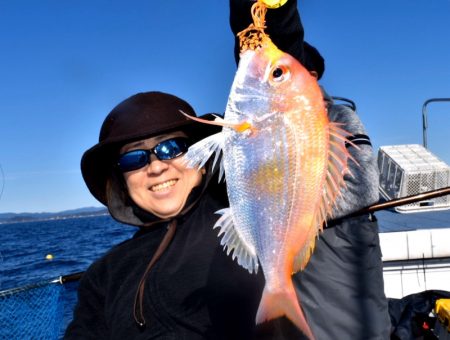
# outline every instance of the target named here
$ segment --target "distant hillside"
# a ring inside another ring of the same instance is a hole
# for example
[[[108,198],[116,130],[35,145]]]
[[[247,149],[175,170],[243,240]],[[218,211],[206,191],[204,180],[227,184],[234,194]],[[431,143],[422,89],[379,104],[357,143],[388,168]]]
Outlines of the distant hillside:
[[[0,213],[0,224],[8,223],[21,222],[34,221],[54,219],[71,218],[87,216],[92,216],[108,214],[107,208],[103,207],[86,207],[77,209],[69,210],[53,213],[46,212],[36,213]]]

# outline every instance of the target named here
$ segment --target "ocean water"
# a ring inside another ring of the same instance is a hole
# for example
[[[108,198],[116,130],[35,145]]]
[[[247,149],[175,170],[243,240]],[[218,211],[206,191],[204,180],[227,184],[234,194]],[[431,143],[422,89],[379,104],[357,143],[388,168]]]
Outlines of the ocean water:
[[[136,228],[117,223],[108,215],[100,216],[20,223],[0,224],[0,291],[54,279],[58,277],[84,271],[94,260],[98,258],[113,246],[131,237],[136,232]],[[71,320],[73,308],[76,302],[76,296],[77,282],[65,284],[64,301],[65,302],[62,332]],[[47,255],[51,255],[53,259],[47,259]]]

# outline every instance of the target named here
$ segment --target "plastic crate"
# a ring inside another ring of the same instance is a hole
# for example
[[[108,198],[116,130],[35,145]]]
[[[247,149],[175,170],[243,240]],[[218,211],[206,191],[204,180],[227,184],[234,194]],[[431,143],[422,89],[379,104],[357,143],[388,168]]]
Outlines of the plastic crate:
[[[378,154],[378,165],[380,173],[380,192],[385,199],[389,200],[408,196],[446,187],[450,185],[450,167],[421,145],[415,144],[404,145],[384,146],[380,147]],[[450,208],[450,195],[446,195],[428,200],[413,203],[401,206],[395,208],[396,211],[405,213],[409,212],[428,211]]]

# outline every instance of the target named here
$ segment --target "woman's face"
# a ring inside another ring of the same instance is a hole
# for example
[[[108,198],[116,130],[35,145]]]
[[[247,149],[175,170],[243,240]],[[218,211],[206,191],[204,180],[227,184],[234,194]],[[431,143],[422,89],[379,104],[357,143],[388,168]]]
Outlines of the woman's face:
[[[181,161],[182,157],[161,161],[152,153],[150,164],[136,170],[124,172],[124,176],[130,197],[141,208],[161,218],[169,218],[177,215],[183,208],[192,189],[200,184],[202,176],[200,172],[195,169],[188,169]],[[175,137],[187,137],[183,132],[174,132],[127,144],[121,148],[120,154],[137,149],[151,149],[159,143],[168,139]]]

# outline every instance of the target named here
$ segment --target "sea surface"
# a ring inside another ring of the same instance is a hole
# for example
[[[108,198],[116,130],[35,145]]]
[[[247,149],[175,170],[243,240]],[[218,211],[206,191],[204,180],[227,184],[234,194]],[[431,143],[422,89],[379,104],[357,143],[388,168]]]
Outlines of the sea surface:
[[[100,216],[5,224],[0,224],[0,291],[47,281],[60,277],[86,270],[89,265],[113,246],[131,238],[137,229],[114,221],[109,215]],[[64,284],[64,311],[63,324],[61,328],[61,334],[72,318],[72,313],[76,300],[77,282]]]
[[[129,238],[138,230],[134,227],[124,225],[115,221],[108,215],[99,216],[5,224],[0,224],[0,292],[13,288],[49,281],[59,277],[85,271],[92,262],[104,254],[107,250]],[[391,211],[376,212],[381,232],[435,228],[448,228],[450,224],[450,210],[440,212],[412,214],[398,214]],[[65,329],[72,318],[72,314],[76,301],[77,282],[64,283],[64,312],[60,335],[62,335]]]

